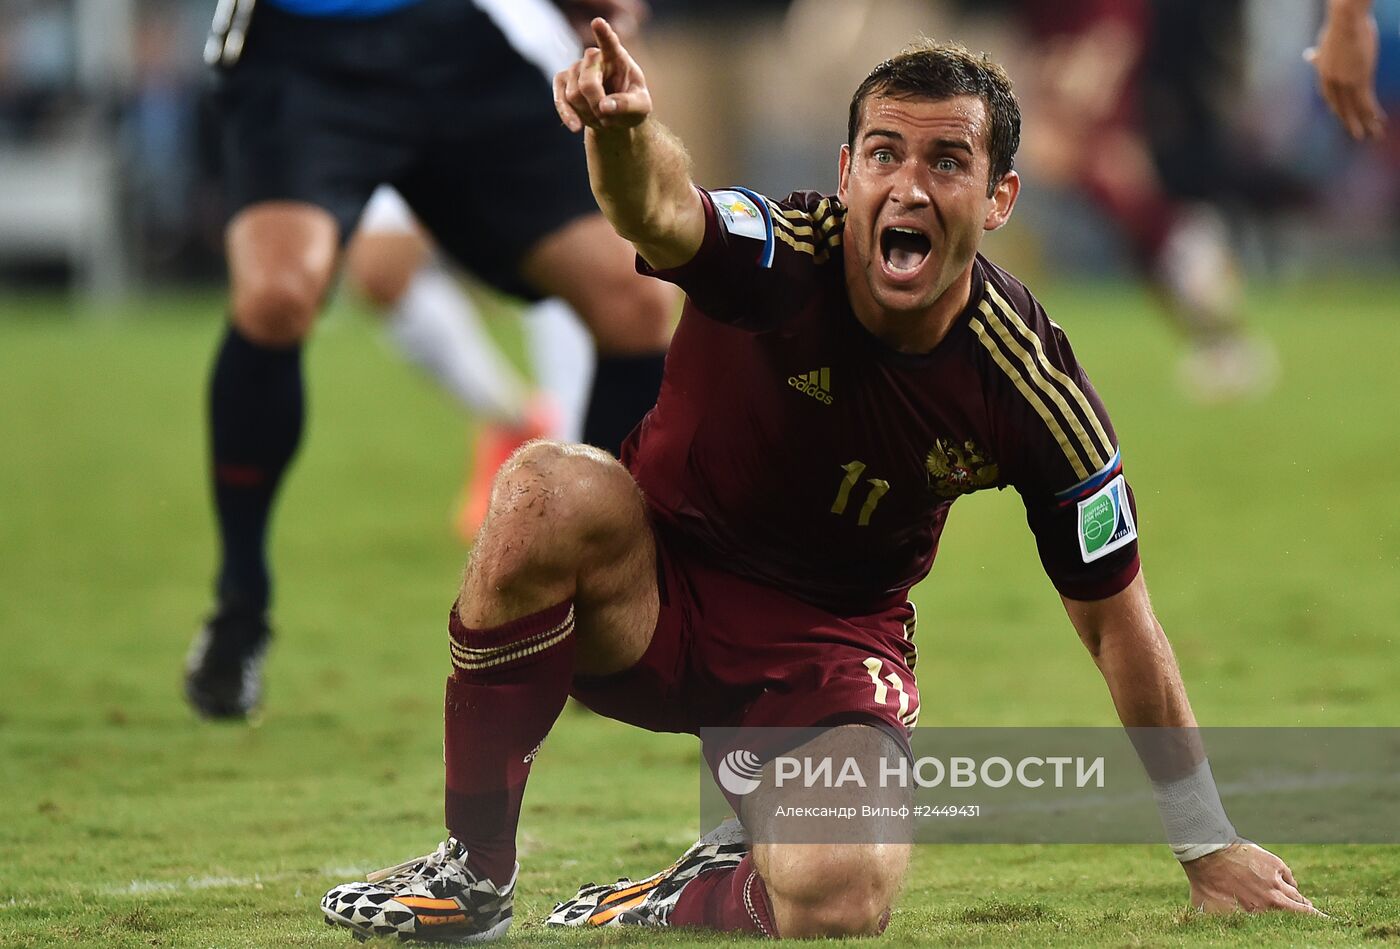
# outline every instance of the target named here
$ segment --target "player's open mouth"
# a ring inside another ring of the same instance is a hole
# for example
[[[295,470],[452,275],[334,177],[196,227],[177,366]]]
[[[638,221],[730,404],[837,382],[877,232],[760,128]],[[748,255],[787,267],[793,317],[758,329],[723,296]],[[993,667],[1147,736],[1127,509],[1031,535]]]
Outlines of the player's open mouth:
[[[925,234],[913,228],[900,226],[884,228],[880,236],[881,251],[887,269],[894,274],[912,274],[918,270],[927,258],[931,250],[931,241]]]

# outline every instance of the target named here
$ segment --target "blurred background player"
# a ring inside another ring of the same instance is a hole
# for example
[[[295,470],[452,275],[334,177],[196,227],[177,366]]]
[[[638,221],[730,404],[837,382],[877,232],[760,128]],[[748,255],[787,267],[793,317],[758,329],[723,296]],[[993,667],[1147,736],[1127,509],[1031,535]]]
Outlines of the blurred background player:
[[[472,452],[472,465],[454,521],[460,537],[471,542],[484,516],[495,471],[522,443],[540,436],[572,443],[581,441],[594,360],[593,344],[585,328],[565,302],[553,298],[532,305],[524,316],[523,329],[534,382],[525,379],[500,352],[475,303],[435,249],[401,196],[389,186],[379,186],[367,205],[346,252],[346,279],[383,319],[387,337],[410,362],[420,367],[480,423]]]
[[[632,249],[602,218],[590,192],[581,146],[560,125],[550,105],[548,59],[578,50],[565,13],[583,21],[599,11],[636,22],[645,9],[639,0],[476,0],[260,0],[219,0],[205,57],[221,71],[218,101],[229,212],[225,243],[230,282],[230,322],[215,359],[210,389],[212,478],[220,541],[215,610],[196,638],[187,661],[186,694],[196,711],[210,718],[242,718],[260,702],[262,659],[271,635],[267,614],[272,590],[265,545],[273,502],[300,440],[304,412],[300,352],[339,264],[341,249],[376,186],[392,183],[442,249],[485,281],[522,299],[563,298],[588,326],[600,350],[583,437],[613,452],[654,402],[677,297],[635,273]]]
[[[1323,97],[1351,136],[1356,140],[1377,139],[1384,136],[1387,118],[1377,98],[1375,85],[1379,48],[1379,33],[1371,0],[1327,0],[1326,16],[1315,46],[1306,51],[1305,57],[1316,69]]]
[[[1228,83],[1230,69],[1220,45],[1239,32],[1218,27],[1239,13],[1239,3],[1225,0],[1206,7],[1153,0],[1085,0],[1075,3],[1021,0],[1019,12],[1029,36],[1035,67],[1027,112],[1039,118],[1026,129],[1027,162],[1050,182],[1075,187],[1092,200],[1117,227],[1139,272],[1158,295],[1190,347],[1181,365],[1182,385],[1190,396],[1207,402],[1232,399],[1269,388],[1275,371],[1272,347],[1246,333],[1243,325],[1241,276],[1226,220],[1211,192],[1227,165],[1219,150],[1218,124],[1204,105],[1219,100],[1200,93],[1205,86]],[[1196,164],[1187,174],[1169,178],[1163,159],[1183,144],[1194,148]],[[1176,137],[1154,136],[1155,130],[1176,120]]]
[[[897,0],[796,0],[787,18],[791,60],[800,50],[829,73],[826,85],[853,79],[844,63],[892,54],[894,39],[918,32],[958,38],[995,51],[1024,78],[1017,90],[1028,106],[1023,148],[1025,170],[1042,188],[1088,199],[1115,228],[1131,269],[1151,287],[1189,347],[1180,365],[1181,382],[1190,397],[1207,402],[1223,401],[1267,390],[1276,371],[1272,346],[1247,332],[1243,324],[1241,274],[1220,197],[1242,183],[1222,149],[1219,104],[1234,75],[1229,46],[1240,42],[1240,2],[1184,3],[1161,0],[1010,0],[934,3]],[[1177,159],[1185,146],[1196,160],[1185,170]],[[1189,117],[1189,124],[1166,121],[1168,117]]]

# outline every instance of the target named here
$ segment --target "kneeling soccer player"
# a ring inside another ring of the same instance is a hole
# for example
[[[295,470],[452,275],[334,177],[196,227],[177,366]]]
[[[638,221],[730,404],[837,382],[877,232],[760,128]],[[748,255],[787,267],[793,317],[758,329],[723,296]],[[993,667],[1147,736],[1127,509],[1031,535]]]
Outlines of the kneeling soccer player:
[[[599,46],[555,79],[556,107],[568,128],[585,131],[593,189],[608,219],[639,251],[638,269],[681,286],[689,296],[656,406],[627,442],[622,464],[592,449],[536,441],[522,448],[497,476],[489,512],[448,623],[453,669],[446,691],[446,841],[432,854],[331,890],[321,902],[326,919],[362,934],[458,940],[494,939],[508,929],[517,873],[515,835],[529,766],[570,693],[599,713],[652,730],[696,733],[704,726],[831,726],[847,745],[904,747],[919,709],[908,590],[929,571],[949,507],[961,494],[1011,485],[1021,494],[1045,569],[1105,679],[1124,725],[1192,728],[1195,724],[1171,650],[1152,613],[1140,571],[1133,508],[1111,422],[1062,333],[1022,284],[978,254],[981,237],[1009,219],[1020,185],[1013,168],[1020,112],[1003,69],[956,46],[922,45],[876,67],[853,96],[837,197],[798,192],[778,202],[746,189],[706,192],[691,184],[683,147],[656,122],[642,72],[604,20],[593,21]],[[586,887],[550,915],[552,924],[693,926],[789,937],[879,933],[907,867],[907,844],[759,844],[734,821],[703,838],[671,867],[643,881]],[[1280,859],[1234,836],[1203,758],[1156,786],[1168,834],[1198,907],[1313,911]]]

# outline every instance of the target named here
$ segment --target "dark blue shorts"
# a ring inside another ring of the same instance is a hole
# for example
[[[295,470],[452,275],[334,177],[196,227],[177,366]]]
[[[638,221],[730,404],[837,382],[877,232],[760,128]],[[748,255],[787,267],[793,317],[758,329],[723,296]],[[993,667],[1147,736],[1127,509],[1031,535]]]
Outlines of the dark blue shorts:
[[[553,109],[550,79],[515,50],[490,18],[468,0],[423,0],[406,8],[368,19],[310,18],[288,14],[265,3],[256,8],[242,56],[234,66],[220,69],[215,101],[221,127],[229,215],[259,201],[292,200],[314,203],[335,215],[346,241],[376,185],[394,185],[443,249],[464,266],[501,290],[533,300],[540,295],[519,274],[522,259],[541,239],[571,221],[597,211],[588,182],[582,138],[566,131]]]

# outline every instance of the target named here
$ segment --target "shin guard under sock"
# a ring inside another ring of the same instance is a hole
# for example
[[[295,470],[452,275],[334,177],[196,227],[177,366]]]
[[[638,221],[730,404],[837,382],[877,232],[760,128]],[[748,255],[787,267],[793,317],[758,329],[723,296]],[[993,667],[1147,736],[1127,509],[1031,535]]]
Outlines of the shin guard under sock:
[[[573,672],[575,644],[572,600],[490,629],[467,629],[460,621],[454,604],[449,624],[453,672],[447,681],[445,706],[446,824],[451,835],[466,845],[468,866],[477,874],[503,885],[511,879],[515,862],[515,838],[526,781],[536,753],[565,704]]]

